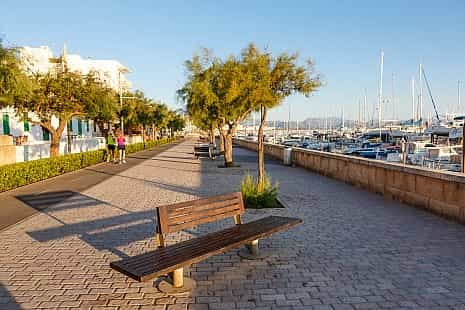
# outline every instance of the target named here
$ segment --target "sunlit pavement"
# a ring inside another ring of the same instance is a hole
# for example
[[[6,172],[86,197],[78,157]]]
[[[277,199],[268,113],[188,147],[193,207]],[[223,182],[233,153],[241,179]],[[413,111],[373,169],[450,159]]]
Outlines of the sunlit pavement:
[[[127,160],[139,162],[116,172],[102,164],[94,172],[107,176],[94,185],[81,190],[66,190],[66,183],[62,183],[61,190],[35,195],[26,188],[14,198],[41,211],[0,233],[0,309],[78,308],[85,309],[385,309],[465,309],[465,227],[415,208],[391,201],[346,184],[317,175],[302,169],[284,166],[273,160],[267,161],[267,169],[273,180],[279,181],[280,196],[287,206],[283,209],[247,211],[245,221],[271,214],[301,217],[304,224],[261,241],[260,246],[268,249],[271,255],[262,261],[243,261],[237,254],[237,250],[212,257],[187,269],[187,274],[197,282],[197,287],[191,294],[179,297],[169,297],[158,291],[151,282],[138,283],[109,268],[111,261],[154,249],[155,208],[163,204],[238,190],[241,179],[247,171],[256,172],[255,153],[235,147],[235,160],[241,167],[228,169],[218,168],[222,160],[195,159],[192,154],[194,141],[186,141],[152,157],[140,157],[136,154]],[[230,225],[231,221],[223,221],[169,236],[170,243]]]

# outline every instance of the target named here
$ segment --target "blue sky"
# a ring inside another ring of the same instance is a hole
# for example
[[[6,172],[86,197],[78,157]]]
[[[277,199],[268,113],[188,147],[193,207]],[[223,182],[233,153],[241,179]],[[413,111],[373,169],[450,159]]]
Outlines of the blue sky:
[[[398,115],[404,118],[411,117],[410,80],[413,74],[418,80],[418,63],[423,62],[434,96],[442,113],[457,109],[457,80],[465,81],[465,0],[424,1],[355,1],[334,0],[320,1],[143,1],[17,1],[3,0],[0,15],[0,35],[7,43],[32,46],[49,45],[57,54],[66,41],[70,53],[76,53],[86,57],[118,60],[133,70],[130,78],[136,88],[142,89],[147,95],[167,103],[173,107],[180,107],[176,100],[175,91],[185,80],[183,62],[202,47],[211,48],[218,57],[238,53],[250,42],[254,42],[260,47],[266,47],[274,53],[296,51],[304,58],[311,57],[316,63],[316,68],[324,78],[325,86],[309,99],[298,96],[291,97],[282,106],[271,112],[270,119],[286,119],[290,105],[293,119],[341,114],[343,106],[347,117],[356,117],[358,101],[366,87],[370,107],[375,103],[379,79],[379,53],[382,48],[385,53],[385,95],[391,97],[393,73]],[[432,112],[432,105],[425,92],[425,113]],[[391,106],[386,106],[385,118],[391,118],[393,114]],[[465,87],[462,86],[462,105],[465,105]]]

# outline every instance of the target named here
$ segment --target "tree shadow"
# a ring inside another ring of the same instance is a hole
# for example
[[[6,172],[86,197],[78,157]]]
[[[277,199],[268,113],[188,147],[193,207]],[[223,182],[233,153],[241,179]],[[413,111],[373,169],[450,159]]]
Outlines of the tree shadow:
[[[14,196],[25,204],[39,211],[42,211],[49,208],[49,211],[56,211],[67,210],[75,208],[82,208],[102,204],[107,204],[106,202],[84,195],[74,191],[55,191],[51,192],[47,192],[37,194],[23,195]]]
[[[27,231],[27,235],[40,242],[47,242],[65,238],[71,236],[77,236],[82,240],[93,247],[98,250],[107,250],[122,258],[128,257],[128,255],[119,250],[117,247],[126,246],[132,243],[154,237],[155,236],[156,218],[155,210],[145,210],[147,211],[132,212],[100,219],[69,224],[61,221],[48,212],[47,214],[63,224],[62,226],[56,226],[48,228],[31,231]]]
[[[22,309],[16,301],[15,299],[10,293],[4,285],[0,282],[0,309],[5,310],[20,310]]]
[[[103,171],[96,170],[92,170],[92,171],[104,174],[107,174],[119,177],[124,178],[140,181],[146,183],[148,183],[159,188],[181,193],[192,195],[197,195],[199,192],[191,188],[172,184],[154,181],[149,180],[141,178],[133,177],[120,174],[116,173],[112,173]]]
[[[158,161],[165,162],[179,163],[188,164],[195,164],[199,165],[201,164],[195,161],[191,161],[175,160],[166,160],[157,158],[153,158],[147,157],[148,158],[142,157],[136,157],[132,156],[131,158],[141,159],[146,160]],[[185,159],[187,158],[182,158]]]

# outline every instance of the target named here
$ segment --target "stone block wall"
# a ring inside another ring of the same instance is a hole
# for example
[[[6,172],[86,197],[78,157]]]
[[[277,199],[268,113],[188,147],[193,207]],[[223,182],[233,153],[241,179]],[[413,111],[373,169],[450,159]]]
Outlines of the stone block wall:
[[[13,137],[8,135],[0,135],[0,165],[10,164],[16,162],[16,149],[13,143]]]
[[[439,171],[418,167],[386,162],[312,150],[293,148],[292,153],[292,163],[323,175],[357,186],[384,196],[389,199],[397,200],[413,206],[417,206],[456,220],[465,223],[465,175],[459,173]],[[265,153],[282,160],[284,146],[266,144]],[[235,143],[243,147],[253,150],[257,149],[257,142],[236,139]]]

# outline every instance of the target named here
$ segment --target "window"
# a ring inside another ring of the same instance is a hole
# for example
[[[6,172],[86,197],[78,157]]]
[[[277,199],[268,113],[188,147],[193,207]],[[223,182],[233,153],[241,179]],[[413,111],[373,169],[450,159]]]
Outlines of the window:
[[[73,130],[73,123],[71,118],[70,120],[69,120],[67,125],[70,132],[74,131]]]
[[[82,136],[82,131],[83,133],[82,128],[82,120],[80,119],[78,119],[78,135],[81,136]]]
[[[9,115],[6,113],[4,113],[2,119],[3,134],[6,135],[10,135],[10,130],[9,119]]]
[[[30,130],[30,125],[29,125],[27,112],[25,113],[24,114],[24,132],[29,132]]]
[[[42,127],[43,140],[45,141],[49,141],[50,139],[50,134],[49,132],[46,128]]]

